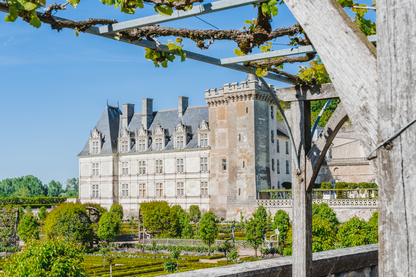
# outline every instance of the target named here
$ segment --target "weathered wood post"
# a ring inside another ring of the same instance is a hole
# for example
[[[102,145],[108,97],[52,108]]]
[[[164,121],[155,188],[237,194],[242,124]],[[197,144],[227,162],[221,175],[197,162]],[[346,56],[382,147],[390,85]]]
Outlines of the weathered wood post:
[[[292,246],[293,258],[292,273],[294,277],[312,277],[312,193],[307,191],[306,164],[306,155],[309,151],[311,147],[311,132],[310,101],[296,101],[291,103],[291,117],[292,121],[291,128],[298,157],[296,157],[292,153],[292,186],[293,224],[292,235],[293,241]],[[294,159],[299,159],[300,174],[296,173]]]
[[[392,276],[416,276],[416,122],[388,144],[376,151],[378,158],[376,159],[378,171],[376,176],[379,187],[379,276],[383,277]],[[385,0],[378,0],[377,5],[377,36],[379,93],[378,112],[378,142],[382,143],[399,130],[416,118],[416,40],[416,2],[412,0],[391,1]]]

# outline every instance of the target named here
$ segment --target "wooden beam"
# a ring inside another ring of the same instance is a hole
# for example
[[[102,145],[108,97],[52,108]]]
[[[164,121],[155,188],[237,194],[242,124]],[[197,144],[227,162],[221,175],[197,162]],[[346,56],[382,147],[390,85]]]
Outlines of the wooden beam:
[[[285,102],[303,101],[305,100],[310,101],[321,100],[325,100],[339,98],[337,91],[335,89],[333,84],[322,84],[324,85],[309,86],[303,85],[305,86],[295,86],[283,88],[279,88],[275,89],[277,97],[281,100]]]
[[[346,111],[341,101],[327,123],[324,129],[320,134],[314,145],[312,147],[307,156],[306,171],[306,179],[307,191],[312,191],[313,185],[319,172],[321,166],[327,152],[333,140],[340,129],[345,122],[348,118]]]
[[[416,270],[416,139],[416,124],[413,124],[387,146],[377,150],[377,170],[376,177],[379,188],[379,272],[379,277],[398,276],[416,276]],[[416,95],[415,91],[416,77],[416,46],[415,42],[416,32],[416,4],[414,0],[404,0],[398,1],[378,0],[377,5],[377,29],[379,41],[377,45],[378,55],[378,73],[379,85],[378,142],[384,141],[416,117]]]
[[[334,86],[337,91],[342,102],[357,132],[361,134],[361,139],[366,152],[371,150],[378,143],[377,136],[377,104],[378,98],[377,65],[376,49],[373,45],[336,0],[321,0],[317,1],[307,0],[284,0],[287,6],[304,29],[325,65]]]
[[[292,271],[294,276],[303,276],[312,277],[312,193],[306,190],[307,171],[306,170],[306,155],[309,151],[311,147],[311,132],[310,101],[296,101],[291,104],[292,129],[294,141],[297,151],[298,157],[292,152],[292,164],[295,165],[295,159],[299,159],[300,174],[299,175],[292,169],[292,173],[293,213],[293,264]]]

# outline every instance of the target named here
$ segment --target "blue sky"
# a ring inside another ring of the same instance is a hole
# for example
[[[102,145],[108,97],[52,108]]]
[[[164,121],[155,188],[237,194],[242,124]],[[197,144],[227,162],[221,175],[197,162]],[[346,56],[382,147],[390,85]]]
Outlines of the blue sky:
[[[178,59],[167,68],[155,68],[152,62],[145,59],[143,48],[82,33],[77,38],[74,31],[66,29],[58,33],[45,24],[38,30],[19,19],[14,23],[7,23],[0,19],[0,74],[2,81],[0,97],[2,104],[0,111],[0,179],[17,177],[30,174],[38,176],[45,184],[53,179],[64,183],[66,179],[78,176],[78,154],[88,139],[89,133],[94,127],[105,107],[107,99],[110,105],[129,103],[136,104],[135,112],[141,112],[141,99],[147,97],[154,99],[154,110],[177,109],[177,96],[190,96],[190,106],[205,105],[204,93],[206,89],[219,87],[226,83],[243,81],[247,74],[189,60],[182,63]],[[152,7],[146,5],[134,15],[123,14],[111,7],[102,5],[98,0],[83,0],[75,10],[69,6],[67,11],[60,11],[55,15],[74,20],[84,20],[90,18],[104,18],[122,21],[155,14]],[[220,29],[237,29],[243,26],[245,20],[256,17],[256,11],[252,5],[231,10],[199,16]],[[206,52],[198,49],[192,41],[185,40],[185,49],[220,58],[232,57],[236,43],[216,41]],[[272,22],[273,28],[287,27],[297,22],[283,4],[279,8],[279,14]],[[195,17],[163,24],[165,26],[200,29],[213,28]],[[287,39],[275,40],[274,50],[287,48]],[[298,65],[292,65],[284,68],[294,73],[298,70]],[[268,81],[277,86],[287,86],[287,84]],[[367,0],[360,3],[372,4]],[[4,18],[5,14],[0,13],[0,18]],[[165,38],[158,41],[166,42]]]

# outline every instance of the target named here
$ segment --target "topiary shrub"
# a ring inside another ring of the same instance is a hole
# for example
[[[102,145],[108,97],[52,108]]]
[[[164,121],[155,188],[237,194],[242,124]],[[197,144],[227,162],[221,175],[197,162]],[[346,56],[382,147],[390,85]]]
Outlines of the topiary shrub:
[[[200,206],[195,205],[191,205],[189,209],[190,220],[195,223],[199,222],[199,221],[201,218],[201,213],[199,207]]]
[[[152,236],[157,235],[161,235],[168,234],[170,229],[170,225],[171,220],[170,219],[171,213],[169,204],[165,201],[149,201],[151,202],[140,203],[140,208],[142,212],[143,225],[147,232],[151,234]]]
[[[315,215],[322,219],[326,219],[330,222],[335,226],[338,226],[340,223],[336,216],[336,214],[326,203],[322,203],[320,204],[313,204],[312,207],[312,216],[316,216]]]
[[[284,182],[281,184],[284,189],[292,189],[292,183],[290,182]]]
[[[92,245],[93,235],[92,225],[90,220],[87,214],[86,208],[84,205],[76,203],[63,203],[50,212],[46,218],[44,226],[44,232],[48,238],[55,238],[61,236],[72,239],[77,242],[81,243],[89,247]]]
[[[369,244],[373,244],[378,243],[378,211],[376,212],[374,212],[372,216],[367,223],[367,234],[369,238]]]
[[[346,191],[337,191],[336,193],[337,199],[346,199]],[[345,184],[347,184],[343,182],[339,182],[335,184],[335,189],[344,189],[346,188]]]
[[[40,221],[44,221],[46,219],[47,215],[48,214],[46,210],[47,210],[45,206],[42,206],[42,208],[41,206],[37,215]]]
[[[121,220],[118,215],[113,212],[110,211],[102,215],[99,221],[99,225],[98,229],[97,234],[100,240],[105,241],[108,246],[109,242],[113,240],[115,236],[119,234],[121,227]]]
[[[282,240],[284,241],[287,240],[288,231],[291,226],[289,215],[288,213],[282,210],[278,210],[275,215],[274,217],[273,228],[279,230],[279,241]]]
[[[21,218],[18,227],[18,234],[19,236],[25,243],[32,239],[39,239],[39,228],[40,224],[35,216],[31,213],[25,213]]]
[[[121,205],[117,204],[113,204],[110,209],[110,212],[112,212],[116,214],[120,219],[121,220],[123,220],[124,215],[123,208]]]
[[[86,276],[85,271],[81,264],[83,261],[83,249],[79,244],[59,238],[58,239],[46,240],[32,240],[24,247],[22,252],[14,254],[11,259],[7,261],[4,270],[5,276],[23,277],[32,276],[39,276],[44,277],[48,276],[61,277],[82,277]]]
[[[325,182],[321,183],[321,189],[332,189],[333,188],[330,182]]]

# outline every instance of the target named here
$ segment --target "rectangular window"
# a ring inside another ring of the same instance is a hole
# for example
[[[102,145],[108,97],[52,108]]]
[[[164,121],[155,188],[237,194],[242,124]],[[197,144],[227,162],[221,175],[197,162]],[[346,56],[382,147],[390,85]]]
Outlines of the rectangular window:
[[[93,163],[92,166],[92,176],[99,176],[99,163]]]
[[[121,153],[125,153],[129,151],[130,150],[129,148],[129,144],[128,146],[129,142],[127,141],[122,141],[121,144]]]
[[[271,130],[271,140],[273,144],[274,142],[274,132],[275,131]]]
[[[139,183],[139,197],[145,197],[147,196],[146,185],[145,183],[141,183],[140,185]]]
[[[183,149],[184,147],[184,136],[177,136],[177,149]]]
[[[222,159],[222,169],[223,171],[227,170],[227,168],[226,159]]]
[[[163,150],[163,147],[162,138],[158,138],[160,139],[156,139],[156,150]]]
[[[275,107],[271,106],[271,119],[275,118],[274,117],[274,108]]]
[[[280,153],[280,150],[279,139],[276,139],[276,149],[277,153]]]
[[[183,159],[177,159],[177,173],[183,173],[184,171],[184,163]]]
[[[208,134],[200,134],[200,147],[208,147]]]
[[[287,159],[286,164],[286,174],[289,174],[289,162]]]
[[[139,174],[141,175],[145,175],[146,173],[146,161],[139,161]]]
[[[129,195],[129,193],[128,184],[122,184],[122,197],[128,197]]]
[[[285,142],[286,150],[286,154],[289,154],[289,142],[287,141]]]
[[[160,197],[159,198],[164,196],[164,192],[163,183],[156,183],[156,197]]]
[[[208,172],[208,157],[201,157],[200,162],[201,162],[200,166],[201,168],[201,172]]]
[[[139,139],[138,147],[138,151],[141,152],[146,150],[146,140],[144,139],[140,140]]]
[[[177,197],[183,197],[184,195],[184,183],[182,182],[178,182],[177,185]]]
[[[201,184],[201,197],[208,197],[208,182],[206,181],[202,181]]]
[[[129,174],[128,169],[128,162],[122,162],[122,175],[125,176]]]
[[[91,150],[93,150],[93,154],[99,154],[99,142],[97,141],[98,142],[93,142],[92,145],[93,145],[93,149]]]
[[[156,174],[161,174],[163,173],[163,169],[162,160],[156,160]]]
[[[281,160],[277,159],[277,173],[280,174],[280,161]]]
[[[92,198],[98,198],[99,196],[99,186],[98,184],[94,184],[93,186],[92,184]]]
[[[272,170],[275,171],[275,161],[276,160],[272,159]]]

